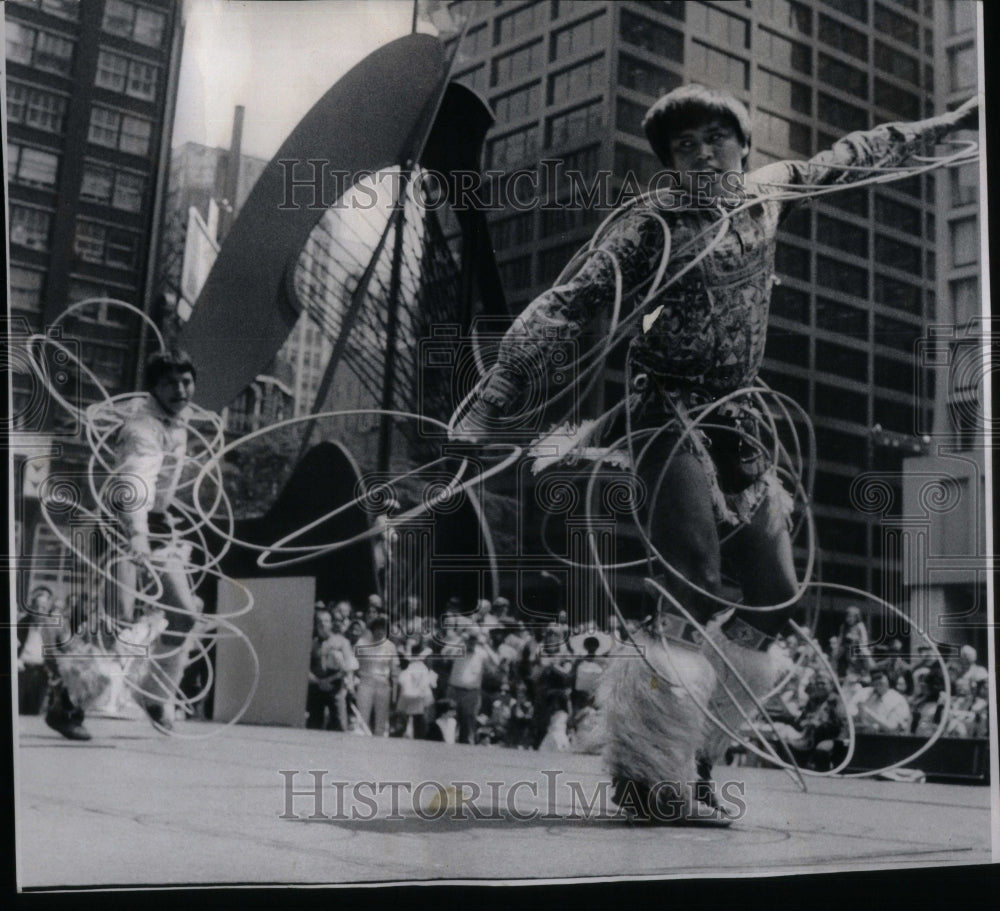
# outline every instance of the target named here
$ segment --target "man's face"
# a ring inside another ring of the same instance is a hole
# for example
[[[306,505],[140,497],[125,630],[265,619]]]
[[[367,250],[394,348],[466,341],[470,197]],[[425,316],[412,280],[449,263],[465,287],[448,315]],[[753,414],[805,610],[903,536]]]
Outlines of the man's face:
[[[748,145],[743,141],[734,125],[725,118],[707,117],[671,137],[669,141],[670,164],[680,175],[681,187],[696,197],[700,195],[714,197],[726,190],[736,190],[738,178],[731,176],[723,180],[725,175],[743,175],[742,162],[749,150]]]
[[[195,386],[194,376],[188,371],[181,371],[173,370],[161,376],[152,389],[152,394],[163,408],[171,415],[176,416],[188,405],[193,397]]]
[[[333,623],[332,616],[325,611],[315,613],[315,632],[316,636],[322,639],[330,638],[329,637],[333,631]]]
[[[880,696],[886,695],[889,689],[889,680],[884,676],[878,676],[873,679],[873,687],[876,693]]]

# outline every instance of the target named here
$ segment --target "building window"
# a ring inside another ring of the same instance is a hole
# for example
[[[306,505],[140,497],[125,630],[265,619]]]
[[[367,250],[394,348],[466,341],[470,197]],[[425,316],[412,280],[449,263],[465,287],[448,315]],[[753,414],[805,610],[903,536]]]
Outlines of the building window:
[[[556,280],[569,262],[582,246],[581,242],[577,241],[559,245],[540,252],[539,257],[539,283],[549,284]]]
[[[642,125],[647,109],[646,105],[636,103],[620,97],[616,104],[616,125],[617,129],[639,137],[644,137],[645,135]]]
[[[874,312],[874,341],[878,344],[893,348],[904,353],[913,354],[915,350],[915,345],[922,336],[921,327],[917,324],[905,322]]]
[[[540,108],[540,83],[536,82],[526,87],[494,99],[493,106],[498,122],[504,123],[523,118],[535,113]]]
[[[911,313],[918,316],[922,315],[921,288],[909,282],[876,273],[874,287],[874,295],[876,303]]]
[[[680,63],[684,62],[684,36],[682,32],[655,22],[626,10],[621,10],[620,33],[623,41]]]
[[[693,74],[702,81],[712,84],[745,90],[749,88],[749,63],[738,57],[711,47],[695,39],[692,45],[692,54],[689,65]]]
[[[135,212],[141,211],[145,189],[145,177],[120,171],[116,175],[112,206],[124,211]]]
[[[821,339],[816,339],[816,369],[837,375],[838,377],[852,379],[862,383],[867,383],[868,375],[868,355],[866,351],[826,341]],[[862,415],[861,420],[866,419]]]
[[[868,414],[868,400],[866,395],[841,388],[830,386],[817,382],[815,386],[815,411],[819,415],[856,423],[865,422]]]
[[[494,24],[494,45],[509,41],[541,26],[548,18],[548,3],[542,2],[535,2],[512,13],[506,14],[497,18]]]
[[[978,79],[976,56],[974,46],[970,46],[948,50],[949,60],[950,85],[953,92],[976,87]]]
[[[759,52],[756,56],[760,59],[769,61],[773,65],[785,67],[807,75],[812,75],[812,49],[806,45],[796,42],[762,28],[759,34]]]
[[[803,114],[810,115],[812,110],[812,95],[811,88],[807,85],[762,69],[757,71],[757,80],[760,100],[783,110],[792,110]]]
[[[507,166],[522,164],[531,161],[538,149],[538,132],[536,127],[532,126],[494,139],[489,143],[488,159],[490,168],[501,168]]]
[[[39,89],[32,88],[16,82],[8,82],[7,90],[8,119],[13,123],[21,123],[47,132],[62,133],[67,107],[67,99],[63,96]]]
[[[8,171],[14,181],[20,184],[49,188],[55,188],[59,162],[59,154],[52,152],[8,143],[8,152],[9,156]]]
[[[788,150],[804,155],[809,155],[812,151],[811,129],[805,125],[759,109],[754,118],[753,134],[756,145],[771,149],[781,154]]]
[[[875,240],[875,259],[877,263],[904,271],[915,277],[920,277],[922,273],[922,258],[921,249],[915,245],[877,233]]]
[[[35,313],[41,312],[41,299],[44,276],[42,272],[27,269],[17,266],[10,266],[11,307]]]
[[[875,44],[875,65],[881,70],[912,84],[918,83],[920,71],[918,61],[913,57],[901,51],[891,47],[876,39]]]
[[[543,62],[543,45],[541,39],[495,59],[492,63],[491,85],[495,86],[500,83],[517,79],[537,69]]]
[[[90,201],[106,204],[110,203],[113,181],[113,173],[112,169],[90,163],[85,163],[83,173],[80,194],[81,198]]]
[[[862,340],[867,339],[868,323],[868,311],[860,308],[819,296],[816,299],[816,326],[828,331]]]
[[[915,21],[876,2],[875,6],[874,23],[875,31],[892,37],[915,48],[919,49],[920,34],[918,25]]]
[[[811,281],[811,264],[808,250],[780,241],[776,244],[774,265],[776,272],[783,276],[797,279],[804,282]]]
[[[915,387],[915,366],[913,360],[899,361],[881,356],[874,356],[874,380],[876,388],[887,388],[905,394],[912,395]]]
[[[950,286],[955,321],[959,323],[967,323],[978,318],[982,317],[982,303],[979,290],[979,280],[977,276],[972,276],[967,278],[951,281]]]
[[[140,155],[148,154],[152,132],[152,122],[144,119],[95,106],[92,110],[88,136],[89,141],[98,145],[114,148]]]
[[[74,239],[74,253],[86,262],[106,265],[118,268],[131,269],[135,267],[138,244],[138,236],[130,232],[122,231],[78,218]]]
[[[851,188],[820,196],[820,201],[848,213],[867,219],[869,212],[869,191],[861,188]]]
[[[551,76],[549,83],[549,103],[553,104],[603,89],[605,80],[605,58],[597,57]]]
[[[951,222],[950,230],[952,265],[958,267],[978,263],[980,248],[978,225],[976,217],[972,217]]]
[[[789,31],[797,31],[804,35],[811,36],[812,32],[812,10],[804,4],[793,0],[758,0],[754,8],[760,7],[763,20],[773,23],[776,27]]]
[[[5,23],[6,31],[6,54],[8,61],[33,66],[38,69],[64,76],[70,76],[74,46],[73,41],[56,34],[26,26],[7,18]]]
[[[550,60],[559,60],[569,55],[604,43],[607,29],[607,17],[603,14],[557,31],[551,36],[550,55]]]
[[[958,0],[958,2],[952,2],[948,4],[948,33],[952,36],[975,30],[976,26],[976,10],[977,4],[971,0]]]
[[[773,315],[808,325],[810,320],[810,299],[808,293],[783,285],[774,285],[772,293],[770,310]]]
[[[598,101],[548,119],[546,127],[546,147],[556,147],[573,143],[581,139],[587,139],[604,128],[604,104]]]
[[[42,252],[48,251],[49,246],[49,238],[51,223],[51,213],[45,210],[14,204],[10,204],[10,242],[15,245]]]
[[[817,240],[821,243],[838,249],[856,256],[864,258],[868,256],[869,236],[868,230],[854,223],[831,217],[822,213],[817,213]]]
[[[691,5],[685,0],[637,0],[639,4],[655,11],[663,13],[683,22],[686,17],[686,8]],[[558,15],[566,15],[563,7],[569,7],[575,9],[583,9],[592,8],[595,4],[586,0],[557,0],[558,10]]]
[[[473,69],[456,76],[456,80],[478,92],[483,92],[486,88],[486,75],[485,64],[481,64]]]
[[[683,80],[680,75],[623,53],[619,57],[619,82],[623,86],[657,98],[680,85]]]
[[[79,15],[80,0],[9,0],[13,3],[37,9],[55,16],[71,21],[78,21]]]
[[[865,299],[868,295],[868,273],[866,269],[847,264],[840,260],[817,254],[817,282],[824,287],[849,295]]]
[[[789,330],[780,330],[775,327],[768,331],[765,352],[765,357],[805,368],[809,366],[810,347],[808,336]]]
[[[715,41],[733,48],[749,48],[749,22],[741,17],[732,14],[716,6],[701,2],[691,2],[687,7],[689,25],[694,29],[710,37]]]
[[[818,56],[818,76],[821,82],[838,88],[864,100],[868,99],[868,78],[867,73],[840,61],[824,53],[820,52]]]
[[[916,120],[920,118],[921,112],[920,99],[915,95],[876,77],[874,99],[876,105],[888,111],[895,116],[908,120]]]
[[[818,95],[818,113],[820,118],[828,123],[845,131],[854,131],[868,129],[868,114],[865,109],[837,99],[821,92]]]
[[[918,208],[895,200],[878,193],[875,197],[875,218],[877,223],[912,234],[917,237],[921,237],[921,213]]]
[[[951,201],[953,206],[967,205],[977,202],[979,189],[979,162],[969,162],[950,169],[951,193]]]
[[[866,34],[821,13],[819,17],[819,39],[828,45],[867,62],[868,56],[868,39]]]
[[[166,24],[166,17],[164,13],[136,5],[125,0],[106,0],[102,25],[102,29],[110,34],[130,39],[149,47],[160,47],[162,43]]]
[[[824,4],[861,22],[868,23],[868,4],[867,0],[821,0]]]
[[[154,101],[158,72],[157,67],[104,50],[99,55],[95,84],[100,87],[144,100]]]

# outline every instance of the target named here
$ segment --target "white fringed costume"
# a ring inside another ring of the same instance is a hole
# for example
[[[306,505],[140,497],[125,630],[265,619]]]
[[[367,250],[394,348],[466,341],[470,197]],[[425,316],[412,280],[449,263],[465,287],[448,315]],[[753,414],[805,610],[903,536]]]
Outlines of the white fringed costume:
[[[705,716],[706,707],[731,730],[739,729],[743,716],[718,683],[722,680],[746,711],[753,712],[753,702],[714,649],[707,642],[699,649],[641,632],[635,635],[646,660],[632,652],[615,655],[602,679],[597,699],[603,715],[604,761],[615,785],[616,801],[623,807],[638,800],[640,811],[662,821],[706,818],[703,794],[699,794],[699,756],[716,762],[731,739]],[[762,653],[736,645],[723,635],[716,620],[705,630],[757,696],[769,691],[787,665],[787,657],[774,649]],[[648,808],[644,802],[653,788],[659,791],[660,813]]]

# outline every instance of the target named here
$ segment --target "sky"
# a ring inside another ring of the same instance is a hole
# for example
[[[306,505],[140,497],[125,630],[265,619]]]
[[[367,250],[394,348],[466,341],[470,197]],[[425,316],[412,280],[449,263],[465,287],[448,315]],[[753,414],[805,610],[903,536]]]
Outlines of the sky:
[[[297,2],[274,2],[270,0],[185,0],[185,30],[173,140],[174,147],[189,141],[228,148],[231,139],[234,107],[241,104],[246,108],[242,149],[247,154],[269,159],[312,105],[348,70],[376,48],[411,31],[413,8],[412,0],[301,0]]]

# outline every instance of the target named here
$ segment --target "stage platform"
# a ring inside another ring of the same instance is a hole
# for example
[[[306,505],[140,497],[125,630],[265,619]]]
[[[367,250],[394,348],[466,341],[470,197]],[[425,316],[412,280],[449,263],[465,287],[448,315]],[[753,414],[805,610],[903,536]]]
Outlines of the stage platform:
[[[806,794],[781,770],[722,766],[715,773],[732,809],[745,804],[743,815],[729,828],[638,826],[615,816],[613,805],[599,806],[605,780],[598,756],[442,744],[280,728],[183,723],[176,738],[157,734],[145,721],[87,720],[95,739],[85,744],[65,741],[36,717],[20,718],[16,763],[18,876],[21,888],[256,883],[365,883],[436,880],[462,881],[655,876],[720,876],[985,863],[990,861],[990,788],[980,786],[811,778]],[[446,788],[444,801],[435,784],[415,788],[421,782],[439,782]]]

